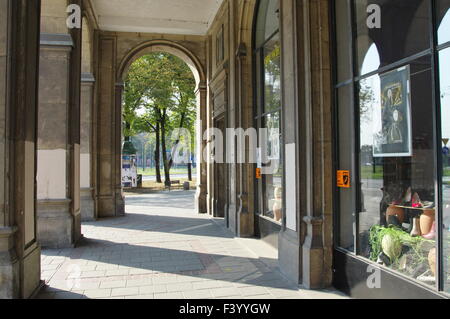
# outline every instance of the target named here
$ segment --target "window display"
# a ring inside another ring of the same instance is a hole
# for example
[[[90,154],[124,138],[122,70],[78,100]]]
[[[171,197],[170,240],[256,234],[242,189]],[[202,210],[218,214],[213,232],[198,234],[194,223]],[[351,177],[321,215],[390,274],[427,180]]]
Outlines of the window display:
[[[434,145],[433,118],[426,115],[432,106],[431,93],[431,73],[429,57],[411,62],[406,66],[362,80],[359,85],[360,125],[360,145],[361,159],[360,168],[362,203],[359,216],[360,255],[391,268],[424,283],[433,285],[436,283],[435,270],[431,268],[429,261],[435,253],[436,244],[434,171],[435,167],[432,160],[434,156],[433,145]]]
[[[350,171],[352,188],[337,188],[339,215],[336,221],[338,230],[336,242],[339,248],[358,255],[417,282],[450,293],[450,177],[450,28],[450,0],[377,1],[357,0],[336,0],[346,8],[335,8],[336,48],[338,61],[345,62],[351,49],[355,53],[352,57],[352,81],[348,81],[348,68],[336,66],[336,117],[338,170]],[[366,25],[368,3],[380,5],[382,29],[371,28]],[[435,18],[431,14],[431,7],[436,9]],[[430,35],[433,28],[436,38]],[[349,36],[351,40],[343,42]]]

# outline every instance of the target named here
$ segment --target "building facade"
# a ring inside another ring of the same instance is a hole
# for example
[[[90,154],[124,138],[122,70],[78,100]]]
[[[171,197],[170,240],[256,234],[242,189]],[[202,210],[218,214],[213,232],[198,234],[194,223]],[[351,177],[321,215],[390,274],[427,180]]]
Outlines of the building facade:
[[[197,136],[198,158],[196,202],[198,213],[224,218],[229,229],[238,237],[258,237],[277,248],[280,268],[289,279],[309,289],[335,287],[356,298],[448,298],[450,291],[449,149],[448,110],[450,80],[446,72],[450,48],[450,0],[220,0],[208,23],[178,25],[149,17],[152,26],[145,30],[136,23],[108,20],[109,12],[122,10],[132,18],[139,13],[114,5],[106,8],[103,0],[0,0],[0,189],[0,298],[30,298],[40,287],[40,247],[74,247],[81,236],[81,221],[125,214],[121,182],[122,106],[123,81],[131,63],[148,52],[166,52],[181,58],[192,70],[197,83],[198,119]],[[67,6],[80,7],[81,26],[69,27]]]

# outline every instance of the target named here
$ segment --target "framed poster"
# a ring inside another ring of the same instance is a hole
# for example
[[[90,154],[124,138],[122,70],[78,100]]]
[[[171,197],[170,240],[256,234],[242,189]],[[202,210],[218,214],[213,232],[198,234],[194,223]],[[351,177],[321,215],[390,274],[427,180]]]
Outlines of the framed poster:
[[[381,126],[381,130],[374,133],[374,157],[407,157],[412,156],[412,131],[411,122],[410,83],[410,67],[406,66],[380,75],[381,92],[381,117],[379,115],[373,118],[381,118]],[[380,111],[379,107],[376,111]]]

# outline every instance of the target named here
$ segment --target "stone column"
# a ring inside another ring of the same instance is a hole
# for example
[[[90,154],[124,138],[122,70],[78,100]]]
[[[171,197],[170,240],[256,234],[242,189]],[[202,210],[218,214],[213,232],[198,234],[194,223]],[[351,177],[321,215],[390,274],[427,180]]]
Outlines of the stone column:
[[[39,93],[38,157],[37,191],[38,207],[38,221],[37,226],[38,238],[42,246],[52,248],[73,247],[81,236],[80,191],[80,94],[81,72],[81,29],[68,30],[66,24],[66,6],[62,4],[55,8],[56,2],[45,0],[42,10],[42,25],[45,32],[41,34]]]
[[[115,135],[115,155],[113,163],[114,163],[115,183],[115,216],[123,216],[125,213],[125,198],[123,193],[122,182],[122,143],[123,145],[122,136],[122,105],[123,99],[124,83],[116,83],[115,90],[115,127],[114,131]]]
[[[235,166],[237,170],[236,175],[237,213],[236,211],[237,221],[236,219],[237,235],[240,237],[250,237],[254,236],[254,217],[252,201],[253,197],[249,192],[253,193],[253,181],[254,177],[252,173],[253,164],[248,163],[246,159],[244,164],[238,162]],[[235,117],[236,128],[241,128],[245,130],[253,127],[252,113],[251,92],[252,88],[251,83],[251,59],[248,55],[247,45],[244,43],[240,43],[236,53],[237,63],[237,73],[238,77],[237,84],[237,105]],[[250,151],[246,145],[244,159]],[[236,160],[240,154],[236,154]],[[243,150],[236,150],[240,152]]]
[[[333,208],[333,186],[331,182],[333,174],[332,155],[333,151],[332,144],[333,131],[332,126],[331,69],[329,23],[329,0],[303,0],[302,5],[302,21],[298,28],[303,30],[302,36],[303,51],[300,55],[303,68],[300,72],[304,77],[300,82],[304,84],[304,102],[301,111],[303,122],[299,124],[302,130],[300,134],[303,138],[302,160],[303,172],[302,180],[304,180],[302,202],[304,203],[302,220],[305,233],[302,251],[302,272],[303,286],[309,289],[325,288],[331,285],[332,277],[332,248],[333,220],[332,216]]]
[[[195,197],[196,210],[198,214],[206,214],[208,211],[208,206],[207,204],[209,200],[208,193],[208,159],[203,158],[204,151],[207,146],[207,141],[203,140],[203,133],[208,129],[207,106],[207,88],[205,83],[200,83],[196,91],[197,101],[197,177],[197,191]]]
[[[93,111],[94,95],[95,77],[90,73],[83,73],[81,83],[81,127],[80,131],[81,137],[80,173],[81,201],[81,213],[82,221],[91,221],[96,220],[96,215],[94,197],[94,191],[92,173],[92,147],[93,125]]]
[[[28,298],[34,294],[40,286],[40,249],[36,237],[36,214],[35,197],[36,158],[37,92],[38,69],[40,1],[16,0],[0,0],[0,190],[0,299],[23,298]]]
[[[108,217],[123,216],[125,213],[125,205],[122,193],[121,168],[122,140],[122,96],[123,84],[116,84],[116,45],[117,39],[113,36],[100,36],[98,40],[97,61],[98,59],[98,72],[97,79],[98,83],[97,128],[97,170],[97,199],[98,217]]]

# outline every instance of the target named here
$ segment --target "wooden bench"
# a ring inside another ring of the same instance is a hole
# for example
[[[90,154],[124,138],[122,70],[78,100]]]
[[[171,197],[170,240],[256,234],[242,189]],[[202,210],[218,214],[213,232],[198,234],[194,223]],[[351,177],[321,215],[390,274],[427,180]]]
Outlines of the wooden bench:
[[[170,192],[172,185],[180,185],[181,183],[181,181],[179,180],[175,180],[168,182],[167,180],[165,183],[165,187],[167,190],[168,188]]]

